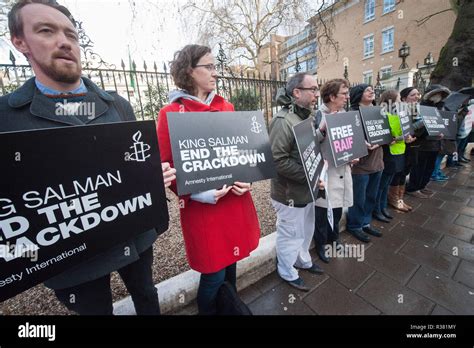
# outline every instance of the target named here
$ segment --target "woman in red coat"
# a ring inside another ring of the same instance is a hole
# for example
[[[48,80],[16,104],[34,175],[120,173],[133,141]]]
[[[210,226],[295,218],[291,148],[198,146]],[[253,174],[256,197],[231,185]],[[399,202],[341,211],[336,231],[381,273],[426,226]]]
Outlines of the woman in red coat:
[[[227,280],[236,288],[236,262],[248,256],[258,245],[260,230],[257,215],[250,193],[250,183],[236,182],[231,186],[180,197],[180,205],[181,225],[183,233],[188,261],[192,269],[202,273],[198,290],[197,301],[200,314],[217,314],[216,296],[220,286]],[[170,104],[160,109],[157,130],[162,162],[169,162],[174,168],[171,148],[167,116],[167,112],[207,112],[234,111],[234,106],[221,97],[215,94],[217,75],[214,58],[209,47],[197,45],[189,45],[175,53],[174,60],[171,64],[171,72],[175,85],[181,89],[170,93]],[[176,182],[172,182],[171,189],[176,193]]]

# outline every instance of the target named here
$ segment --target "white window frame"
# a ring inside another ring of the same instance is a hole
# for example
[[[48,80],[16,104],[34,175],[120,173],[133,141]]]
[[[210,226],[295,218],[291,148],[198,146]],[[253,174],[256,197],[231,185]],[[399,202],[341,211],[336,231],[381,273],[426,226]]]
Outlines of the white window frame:
[[[381,54],[394,51],[394,26],[392,26],[382,29],[382,49]],[[392,38],[391,47],[386,47],[385,44],[385,33],[390,33],[388,32],[392,32]]]
[[[379,71],[380,73],[380,79],[383,79],[384,77],[384,75],[383,75],[382,71],[386,70],[390,70],[390,76],[392,76],[393,72],[393,66],[391,65],[387,66],[385,66],[381,67]]]
[[[364,23],[371,21],[375,19],[375,0],[365,0],[364,9]],[[370,10],[370,14],[369,12]]]
[[[368,84],[373,85],[373,70],[368,70],[363,72],[363,83],[364,83]],[[366,80],[366,76],[367,76],[370,75],[370,81],[368,81]]]
[[[396,4],[396,0],[383,0],[383,14],[389,13],[395,10]]]
[[[374,56],[375,48],[375,44],[374,35],[373,33],[365,36],[364,35],[363,42],[363,59],[365,59],[370,58]],[[371,39],[372,43],[372,50],[370,53],[366,53],[366,40],[369,40],[367,39]]]

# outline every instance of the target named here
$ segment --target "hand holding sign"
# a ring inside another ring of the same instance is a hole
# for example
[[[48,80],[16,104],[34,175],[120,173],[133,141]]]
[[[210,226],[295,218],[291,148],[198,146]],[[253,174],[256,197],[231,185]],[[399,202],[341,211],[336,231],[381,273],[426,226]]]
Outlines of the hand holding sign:
[[[237,195],[240,196],[251,190],[251,184],[249,183],[235,182],[233,186],[232,187],[232,192]]]
[[[378,148],[380,146],[378,145],[372,145],[366,141],[367,142],[365,142],[368,149],[369,150],[374,150]]]
[[[215,200],[217,204],[217,201],[225,196],[233,187],[233,186],[226,187],[228,186],[226,185],[225,185],[221,188],[223,189],[217,190],[215,192]]]
[[[164,162],[161,164],[162,168],[164,183],[165,187],[169,187],[174,180],[176,179],[176,169],[172,168],[168,162]]]
[[[405,137],[405,143],[408,144],[412,143],[412,142],[416,141],[417,138],[415,137],[411,137],[413,136],[409,135]]]

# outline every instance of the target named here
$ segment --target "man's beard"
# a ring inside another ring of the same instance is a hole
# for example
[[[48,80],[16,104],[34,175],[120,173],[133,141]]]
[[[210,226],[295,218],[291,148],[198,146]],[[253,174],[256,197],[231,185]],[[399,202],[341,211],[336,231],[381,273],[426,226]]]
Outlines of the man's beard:
[[[80,64],[73,65],[69,66],[59,65],[57,61],[53,60],[51,64],[38,63],[39,66],[46,75],[55,81],[63,83],[67,83],[69,84],[76,83],[80,79],[81,75],[81,68]]]

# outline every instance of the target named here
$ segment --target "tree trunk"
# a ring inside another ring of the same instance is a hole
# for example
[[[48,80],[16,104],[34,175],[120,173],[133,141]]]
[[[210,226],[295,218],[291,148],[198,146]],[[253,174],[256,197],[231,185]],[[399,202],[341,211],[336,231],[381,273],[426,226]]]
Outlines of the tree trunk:
[[[441,50],[438,62],[435,69],[431,75],[431,83],[441,84],[449,88],[454,91],[463,87],[467,87],[473,85],[474,69],[474,0],[459,0],[458,5],[457,17],[451,35],[446,44]],[[443,31],[443,28],[438,29]]]

